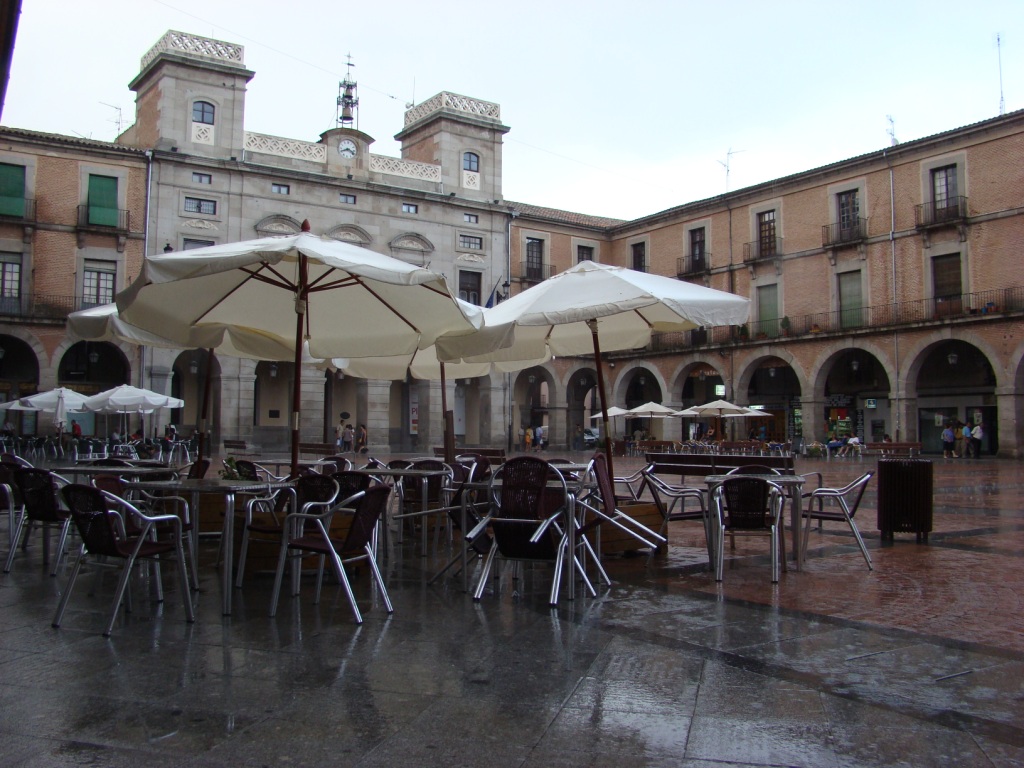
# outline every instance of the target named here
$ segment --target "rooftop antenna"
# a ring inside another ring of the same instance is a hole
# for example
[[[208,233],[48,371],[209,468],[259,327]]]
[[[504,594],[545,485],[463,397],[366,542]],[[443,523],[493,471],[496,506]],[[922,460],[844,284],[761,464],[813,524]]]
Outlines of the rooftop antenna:
[[[117,128],[117,135],[120,135],[122,133],[123,125],[122,108],[118,106],[103,102],[98,102],[102,105],[107,106],[117,111],[116,121]]]
[[[889,124],[889,127],[887,131],[888,136],[889,134],[891,146],[895,146],[899,143],[896,137],[895,132],[894,126],[895,122],[893,117],[891,115],[887,115],[886,118]]]
[[[347,54],[346,74],[344,80],[339,83],[339,93],[337,101],[336,121],[341,127],[351,128],[355,122],[355,128],[358,129],[358,109],[359,100],[357,96],[357,84],[352,78],[352,70],[353,66],[351,53]]]
[[[997,33],[996,38],[997,52],[999,72],[999,89],[1000,93],[999,106],[999,114],[1000,116],[1004,115],[1005,109],[1005,104],[1003,90],[1003,85],[1001,61],[1001,34]]]
[[[727,152],[726,162],[718,161],[725,169],[726,175],[726,182],[725,191],[729,192],[729,181],[731,161],[732,155],[746,151],[744,150],[732,150],[731,146]]]

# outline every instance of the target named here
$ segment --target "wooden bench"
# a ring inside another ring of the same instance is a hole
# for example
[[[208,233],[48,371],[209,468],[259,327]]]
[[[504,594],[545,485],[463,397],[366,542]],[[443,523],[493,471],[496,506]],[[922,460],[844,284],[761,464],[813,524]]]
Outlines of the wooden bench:
[[[922,447],[922,443],[918,442],[869,442],[864,445],[863,453],[868,453],[886,456],[890,455],[912,457],[921,453]]]
[[[240,440],[224,439],[223,443],[225,454],[230,455],[256,455],[256,452],[250,448],[245,440]]]
[[[299,452],[300,456],[305,454],[320,457],[331,456],[341,453],[334,443],[325,443],[299,442]]]
[[[765,466],[785,474],[791,474],[795,472],[794,454],[752,456],[748,455],[722,454],[694,454],[646,453],[647,465],[653,465],[653,472],[660,475],[664,474],[680,477],[680,483],[685,476],[702,477],[710,475],[725,474],[734,468],[753,465]]]
[[[495,466],[502,464],[506,461],[506,453],[505,449],[499,448],[482,448],[461,446],[457,446],[455,450],[455,456],[465,453],[475,453],[485,457]],[[433,446],[433,455],[438,458],[444,458],[444,446]]]

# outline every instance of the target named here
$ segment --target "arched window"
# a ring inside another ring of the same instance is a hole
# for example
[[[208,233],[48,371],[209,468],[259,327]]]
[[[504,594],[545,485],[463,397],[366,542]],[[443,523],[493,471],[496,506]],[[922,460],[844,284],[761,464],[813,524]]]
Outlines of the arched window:
[[[477,154],[470,152],[465,152],[463,155],[463,171],[479,172],[479,157]]]
[[[215,108],[213,104],[203,101],[197,101],[193,103],[192,120],[195,123],[199,123],[213,125],[214,123]]]

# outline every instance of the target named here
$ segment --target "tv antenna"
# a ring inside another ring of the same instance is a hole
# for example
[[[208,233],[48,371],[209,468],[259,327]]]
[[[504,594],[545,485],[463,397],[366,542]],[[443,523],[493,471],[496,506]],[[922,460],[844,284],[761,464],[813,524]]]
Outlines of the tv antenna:
[[[731,160],[732,155],[746,151],[744,150],[732,150],[730,147],[726,155],[726,161],[716,161],[725,168],[726,180],[725,191],[729,192],[729,183]]]
[[[887,129],[887,133],[890,138],[891,146],[895,146],[899,143],[896,137],[894,127],[895,123],[894,119],[891,115],[887,115],[886,118],[889,124],[889,128]]]
[[[123,128],[123,120],[121,107],[103,102],[99,102],[100,104],[116,110],[117,115],[115,120],[111,122],[116,122],[117,128],[117,135],[121,135]]]
[[[1002,116],[1005,111],[1005,104],[1003,90],[1003,85],[1001,59],[1001,34],[997,33],[996,38],[997,53],[999,73],[999,89],[1000,93],[999,106],[999,115]]]

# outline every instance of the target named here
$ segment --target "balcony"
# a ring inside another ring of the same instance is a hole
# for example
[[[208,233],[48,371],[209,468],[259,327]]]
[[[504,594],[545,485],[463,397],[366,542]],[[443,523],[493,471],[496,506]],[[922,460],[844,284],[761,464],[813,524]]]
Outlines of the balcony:
[[[28,198],[8,198],[0,197],[0,221],[5,222],[28,223],[34,223],[36,220],[36,200]]]
[[[965,223],[968,216],[968,199],[964,196],[958,196],[922,204],[915,206],[915,227],[919,230],[950,226],[955,226]]]
[[[526,282],[540,282],[550,277],[552,272],[550,264],[545,264],[534,261],[525,260],[521,262],[520,269],[519,279]]]
[[[745,263],[752,263],[757,261],[775,258],[783,254],[783,238],[779,237],[765,237],[748,243],[744,243],[743,250],[743,258]]]
[[[90,305],[84,304],[81,297],[62,295],[54,295],[38,294],[33,296],[13,297],[5,297],[0,300],[0,317],[5,322],[27,322],[66,321],[67,315],[72,312]]]
[[[128,210],[86,205],[78,205],[77,214],[77,236],[79,249],[85,247],[85,234],[98,234],[115,235],[117,239],[117,251],[123,252],[129,231],[130,223],[130,214]]]
[[[859,218],[851,222],[844,224],[836,223],[822,226],[822,247],[827,248],[832,248],[840,246],[857,244],[867,239],[867,218]]]
[[[820,335],[847,334],[853,331],[868,331],[945,322],[970,322],[1012,312],[1024,312],[1024,285],[987,291],[874,306],[855,307],[791,317],[752,321],[742,326],[720,326],[681,332],[654,333],[647,352],[681,352],[700,347],[781,341],[791,337],[813,338]]]
[[[705,274],[710,271],[711,254],[708,252],[697,254],[692,254],[677,258],[677,277],[681,278],[689,276]]]

